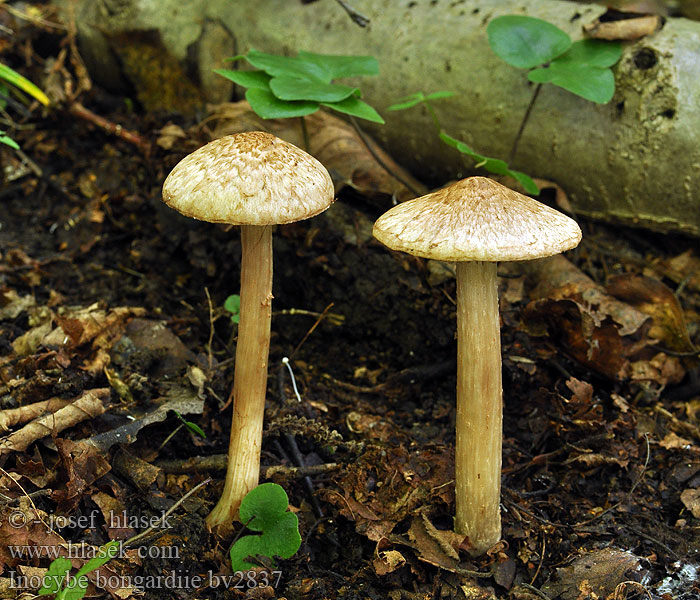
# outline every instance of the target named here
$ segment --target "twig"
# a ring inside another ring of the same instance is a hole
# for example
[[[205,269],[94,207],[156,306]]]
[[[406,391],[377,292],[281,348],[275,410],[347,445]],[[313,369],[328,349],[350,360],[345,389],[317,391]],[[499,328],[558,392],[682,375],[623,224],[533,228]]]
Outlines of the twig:
[[[354,22],[359,26],[364,28],[370,23],[370,19],[360,13],[343,0],[336,0],[337,3],[345,10],[352,20]]]
[[[70,112],[76,116],[92,123],[104,131],[138,147],[147,154],[150,149],[150,145],[146,140],[136,133],[124,128],[119,124],[114,123],[96,114],[84,106],[79,102],[75,102],[70,105]]]
[[[523,132],[532,110],[541,88],[543,84],[539,83],[536,87],[532,96],[513,143],[508,160],[508,164],[512,164],[514,158],[516,153],[519,142],[522,136]]]
[[[551,598],[546,594],[537,588],[529,584],[523,583],[521,583],[520,586],[534,593],[543,600],[551,600]]]
[[[350,121],[361,140],[369,152],[375,160],[388,174],[399,182],[410,191],[413,195],[417,197],[421,195],[421,192],[414,187],[400,175],[392,170],[380,157],[375,151],[366,135],[359,126],[355,118],[351,116]]]
[[[167,522],[167,517],[178,508],[181,504],[205,485],[211,481],[211,477],[199,483],[172,505],[162,516],[158,521],[143,531],[131,537],[124,542],[124,547],[132,545],[147,536],[149,533],[159,528],[162,524]]]
[[[207,344],[208,365],[210,373],[212,370],[213,362],[212,349],[212,345],[214,333],[214,325],[213,310],[211,298],[207,287],[205,287],[205,292],[207,299],[208,304],[209,320],[209,328],[210,326],[209,336]]]

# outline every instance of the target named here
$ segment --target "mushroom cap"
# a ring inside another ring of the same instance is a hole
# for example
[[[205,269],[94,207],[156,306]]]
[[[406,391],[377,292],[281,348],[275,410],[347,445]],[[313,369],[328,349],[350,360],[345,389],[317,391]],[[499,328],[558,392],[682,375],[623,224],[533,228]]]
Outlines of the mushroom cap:
[[[329,173],[321,163],[301,149],[266,132],[255,131],[229,135],[210,142],[184,158],[173,169],[164,182],[162,195],[164,203],[186,216],[204,221],[242,225],[267,225],[288,223],[312,217],[326,210],[334,201],[334,186]]]
[[[556,254],[577,246],[581,239],[581,230],[575,221],[555,210],[529,197],[514,191],[490,179],[482,177],[470,177],[427,195],[399,204],[388,211],[377,220],[373,229],[373,236],[387,247],[421,257],[444,261],[512,261],[536,259]]]

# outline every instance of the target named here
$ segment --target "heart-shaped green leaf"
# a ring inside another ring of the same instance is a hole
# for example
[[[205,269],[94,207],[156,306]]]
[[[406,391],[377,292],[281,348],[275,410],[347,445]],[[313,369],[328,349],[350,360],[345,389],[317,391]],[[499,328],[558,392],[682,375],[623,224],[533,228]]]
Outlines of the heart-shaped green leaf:
[[[616,42],[607,41],[592,39],[585,39],[574,42],[566,52],[552,61],[552,64],[560,64],[558,65],[571,64],[586,65],[591,67],[600,68],[610,67],[617,63],[621,56],[622,50],[621,45]]]
[[[610,101],[614,95],[615,87],[614,75],[608,67],[604,69],[571,63],[558,64],[554,62],[547,68],[536,69],[528,73],[528,80],[537,83],[552,83],[586,99],[600,104],[604,104]]]
[[[262,535],[251,535],[240,538],[230,549],[230,558],[233,571],[244,571],[257,566],[245,559],[249,556],[261,555],[271,559],[275,557],[290,558],[301,546],[301,539],[298,529],[298,517],[287,510],[289,501],[286,493],[282,487],[273,483],[266,483],[258,486],[249,492],[242,501],[239,510],[240,519],[251,531],[259,531]]]
[[[518,15],[505,15],[494,19],[487,25],[487,32],[489,43],[494,53],[506,62],[518,68],[532,68],[550,61],[562,54],[571,46],[571,39],[566,33],[557,27],[541,19]]]
[[[319,106],[318,102],[306,101],[286,101],[276,98],[271,91],[262,89],[251,88],[246,91],[245,96],[254,112],[264,119],[283,118],[299,117],[314,113],[318,110]]]
[[[216,69],[214,72],[243,87],[269,90],[269,84],[271,76],[261,70],[247,71],[241,71],[225,69]]]
[[[252,48],[245,56],[246,60],[256,68],[263,70],[273,77],[292,77],[320,81],[328,83],[332,78],[332,74],[324,67],[314,62],[308,61],[298,57],[281,56],[260,52]]]
[[[339,102],[331,103],[321,102],[322,105],[330,108],[342,113],[361,118],[375,123],[384,124],[384,120],[375,109],[355,96],[355,94]]]
[[[358,89],[343,85],[288,77],[275,77],[270,80],[270,88],[273,94],[278,98],[282,100],[308,100],[320,102],[339,102],[351,96]]]
[[[316,54],[311,52],[299,51],[298,57],[308,62],[315,64],[325,72],[329,74],[331,79],[357,76],[372,75],[377,75],[379,71],[378,61],[372,56],[353,56]]]

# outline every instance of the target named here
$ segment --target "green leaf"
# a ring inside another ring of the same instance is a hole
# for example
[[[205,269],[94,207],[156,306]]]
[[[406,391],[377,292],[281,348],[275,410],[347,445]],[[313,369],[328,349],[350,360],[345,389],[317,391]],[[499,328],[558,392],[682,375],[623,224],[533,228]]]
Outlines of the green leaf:
[[[331,79],[357,76],[376,75],[380,72],[378,62],[373,56],[355,56],[333,55],[316,54],[309,52],[301,51],[297,54],[299,58],[316,65],[329,75]]]
[[[511,170],[505,161],[499,159],[487,157],[476,152],[463,142],[450,136],[444,132],[440,132],[439,137],[443,142],[475,160],[477,168],[482,168],[493,174],[508,175],[520,182],[528,193],[535,195],[539,195],[539,189],[533,180],[526,174],[519,171]]]
[[[571,45],[571,39],[564,31],[546,21],[531,17],[516,15],[505,15],[494,19],[487,25],[487,32],[489,43],[494,53],[506,62],[518,68],[532,68],[547,63],[568,50]]]
[[[177,410],[173,410],[174,413],[179,420],[189,429],[196,434],[205,439],[207,437],[204,431],[195,423],[185,419]]]
[[[614,42],[592,39],[584,39],[574,42],[566,52],[552,61],[552,64],[562,65],[567,64],[587,65],[591,67],[602,68],[610,67],[617,63],[621,56],[622,52],[621,46],[618,42]]]
[[[560,64],[552,63],[549,68],[536,69],[528,73],[528,80],[537,83],[551,83],[567,90],[583,98],[600,104],[604,104],[610,101],[614,95],[615,87],[614,75],[608,67],[604,69],[570,63]]]
[[[320,82],[288,77],[274,77],[270,82],[270,88],[273,94],[278,98],[282,100],[292,101],[297,100],[308,100],[322,102],[338,102],[348,98],[359,89],[338,84]]]
[[[0,132],[0,143],[4,144],[16,150],[20,148],[18,144],[11,138],[9,136],[5,135],[5,132],[1,131]]]
[[[41,89],[21,75],[9,67],[0,63],[0,78],[10,83],[36,99],[43,105],[48,106],[49,102],[49,99]]]
[[[273,483],[265,483],[251,490],[242,501],[239,511],[240,519],[250,530],[261,532],[261,535],[251,535],[240,538],[230,549],[230,558],[233,571],[244,571],[256,566],[245,559],[249,556],[261,555],[271,559],[275,557],[288,558],[295,554],[301,544],[301,538],[298,529],[298,519],[295,514],[287,511],[289,501],[286,493],[282,487]]]
[[[252,49],[245,55],[246,60],[255,67],[263,70],[273,77],[290,77],[313,80],[329,83],[332,78],[332,74],[324,67],[314,62],[308,61],[298,57],[291,57],[268,54]]]
[[[68,558],[59,557],[52,561],[43,579],[42,586],[38,593],[40,595],[45,595],[57,593],[66,581],[72,566],[71,562]]]
[[[238,324],[240,319],[240,297],[238,294],[234,294],[227,297],[223,305],[225,310],[232,314],[230,317],[233,323]]]
[[[407,109],[417,105],[425,101],[426,97],[422,92],[417,92],[399,100],[398,102],[387,107],[387,110],[391,111],[395,111]]]
[[[120,549],[120,542],[115,539],[100,547],[97,554],[83,565],[79,570],[76,577],[95,571],[114,558],[118,556]]]
[[[214,72],[241,86],[248,88],[262,89],[269,90],[269,83],[271,76],[261,70],[247,71],[241,71],[225,69],[215,69]]]
[[[278,99],[269,91],[261,89],[251,88],[246,91],[245,96],[251,107],[259,116],[265,119],[299,117],[314,113],[318,110],[319,106],[318,102],[306,101],[286,101]]]
[[[354,116],[373,122],[381,124],[386,123],[375,109],[360,99],[353,95],[339,102],[331,103],[322,102],[321,104],[342,113]]]
[[[434,100],[446,98],[455,96],[457,94],[452,91],[437,91],[427,95],[424,100]]]
[[[69,579],[66,587],[59,592],[56,597],[56,600],[80,600],[86,595],[88,584],[87,576],[78,574],[76,576]]]

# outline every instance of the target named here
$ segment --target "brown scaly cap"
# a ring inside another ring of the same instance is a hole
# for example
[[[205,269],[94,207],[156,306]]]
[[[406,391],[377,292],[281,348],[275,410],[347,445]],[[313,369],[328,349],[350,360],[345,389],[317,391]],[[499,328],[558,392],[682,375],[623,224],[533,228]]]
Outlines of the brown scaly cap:
[[[267,225],[288,223],[312,217],[326,210],[334,200],[334,188],[330,175],[320,162],[299,148],[265,132],[246,132],[228,136],[212,141],[181,160],[167,177],[163,186],[163,202],[186,216],[205,221],[242,225]]]
[[[482,177],[471,177],[429,194],[397,205],[379,218],[373,228],[373,236],[387,247],[421,257],[445,261],[511,261],[535,259],[557,254],[577,246],[581,239],[581,231],[576,222],[559,212],[531,198],[516,192],[490,179]]]

